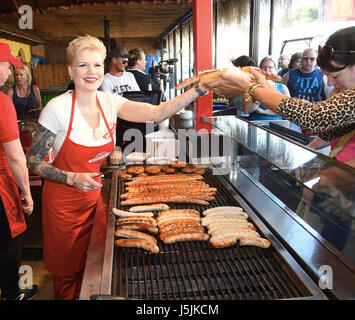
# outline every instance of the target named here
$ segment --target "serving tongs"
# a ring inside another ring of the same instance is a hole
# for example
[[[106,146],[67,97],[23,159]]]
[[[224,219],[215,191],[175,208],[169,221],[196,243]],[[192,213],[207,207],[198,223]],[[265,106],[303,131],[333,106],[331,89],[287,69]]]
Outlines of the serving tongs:
[[[110,166],[109,169],[104,171],[99,174],[96,175],[91,178],[93,178],[106,175],[106,174],[114,172],[114,171],[126,166],[126,163],[123,163],[123,164],[115,166]]]

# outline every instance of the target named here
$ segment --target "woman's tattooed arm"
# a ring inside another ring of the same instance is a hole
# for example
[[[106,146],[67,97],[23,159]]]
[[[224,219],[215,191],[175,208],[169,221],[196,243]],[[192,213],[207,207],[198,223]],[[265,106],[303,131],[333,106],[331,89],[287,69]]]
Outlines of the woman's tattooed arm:
[[[27,165],[30,170],[35,173],[41,176],[55,181],[64,183],[68,183],[70,179],[68,179],[69,172],[59,169],[55,167],[43,160],[48,151],[52,145],[56,135],[41,125],[39,123],[27,158]]]

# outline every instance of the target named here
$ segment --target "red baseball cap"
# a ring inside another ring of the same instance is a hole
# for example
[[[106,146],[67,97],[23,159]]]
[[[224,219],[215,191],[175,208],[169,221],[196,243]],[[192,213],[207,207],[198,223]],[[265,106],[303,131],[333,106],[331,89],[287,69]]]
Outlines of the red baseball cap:
[[[1,43],[0,41],[0,62],[8,62],[16,67],[22,67],[23,63],[17,59],[13,56],[9,45],[6,43]]]

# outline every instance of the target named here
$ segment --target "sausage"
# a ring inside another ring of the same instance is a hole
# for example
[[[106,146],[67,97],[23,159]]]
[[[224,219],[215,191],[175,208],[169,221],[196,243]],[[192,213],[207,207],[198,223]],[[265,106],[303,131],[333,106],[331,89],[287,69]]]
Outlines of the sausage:
[[[157,240],[152,236],[142,232],[134,230],[119,228],[115,230],[115,236],[120,237],[132,239],[143,239],[149,241],[150,241],[155,244],[157,244]]]
[[[175,229],[181,229],[194,227],[195,228],[201,227],[203,228],[198,221],[186,219],[187,220],[179,220],[169,221],[159,224],[158,226],[161,233],[168,232]]]
[[[169,206],[165,204],[161,203],[157,203],[155,204],[139,206],[135,206],[130,208],[129,211],[132,212],[136,212],[157,211],[161,211],[168,210],[169,208]]]
[[[248,217],[249,217],[247,213],[242,211],[236,212],[232,212],[219,211],[208,214],[204,217],[206,218],[210,218],[214,217],[223,218],[227,218],[231,217],[242,216],[246,218],[244,219],[248,219]]]
[[[233,229],[226,230],[223,230],[217,231],[212,234],[212,237],[217,238],[219,238],[227,236],[235,236],[237,240],[238,239],[244,236],[251,236],[260,237],[259,233],[256,231],[247,228],[244,228],[240,229],[231,230]]]
[[[116,208],[112,208],[112,213],[116,215],[116,216],[123,217],[139,216],[140,217],[152,217],[154,216],[153,212],[130,212],[122,210],[120,210]]]
[[[193,220],[200,222],[200,216],[198,216],[190,214],[178,214],[174,215],[174,214],[172,215],[162,216],[157,218],[156,220],[158,224],[159,225],[164,222],[184,219]]]
[[[136,216],[133,216],[129,217],[121,217],[117,219],[116,224],[117,225],[125,223],[146,223],[155,226],[157,226],[157,223],[155,219],[151,217],[144,217]]]
[[[256,231],[255,227],[250,223],[248,222],[245,224],[241,224],[233,225],[227,224],[219,225],[215,225],[211,227],[208,228],[208,233],[211,234],[212,234],[218,231],[228,230],[247,229],[253,230]]]
[[[149,241],[142,239],[119,239],[115,241],[115,245],[119,247],[129,247],[140,248],[150,252],[154,254],[158,254],[159,252],[159,247],[153,243]]]
[[[255,246],[263,248],[268,248],[270,245],[271,244],[269,240],[259,237],[242,237],[239,242],[240,246]]]
[[[216,248],[223,248],[232,246],[236,244],[236,240],[235,237],[231,236],[220,239],[215,240],[217,239],[210,238],[210,242],[213,247]]]
[[[163,196],[159,197],[154,197],[148,198],[150,197],[142,198],[131,198],[127,200],[123,201],[121,201],[121,205],[133,205],[146,204],[161,203],[159,202],[174,203],[194,204],[201,205],[208,205],[208,202],[204,200],[193,198],[178,196]]]
[[[154,226],[148,224],[142,223],[126,223],[121,225],[120,224],[120,228],[125,229],[136,230],[146,232],[148,232],[152,234],[158,234],[158,228]]]
[[[232,212],[242,212],[243,210],[243,208],[234,206],[220,206],[218,207],[210,208],[202,212],[204,213],[201,214],[205,215],[209,215],[211,213],[221,212],[221,211],[229,213]]]
[[[188,233],[204,233],[204,229],[201,225],[197,227],[179,228],[175,229],[165,232],[160,232],[160,238],[162,241],[168,236],[175,235],[173,234]]]
[[[185,197],[186,195],[186,189],[184,190],[166,190],[158,192],[150,192],[130,193],[131,192],[121,194],[120,197],[122,199],[126,199],[137,198],[157,196],[162,197],[166,196],[168,197],[172,195],[175,197],[180,196]],[[214,198],[215,192],[202,191],[198,190],[197,191],[189,192],[188,196],[192,198],[196,198],[206,200],[213,200]]]
[[[186,214],[190,214],[196,216],[200,216],[200,214],[197,210],[193,209],[169,209],[171,210],[162,211],[164,212],[159,212],[158,217],[162,216],[171,215]]]
[[[241,214],[228,214],[226,215],[206,216],[201,219],[201,221],[205,221],[205,222],[217,220],[225,221],[227,222],[231,220],[239,220],[237,219],[247,220],[247,218],[245,215]]]
[[[211,225],[215,224],[219,224],[227,222],[231,224],[234,223],[238,223],[240,219],[241,220],[247,220],[243,217],[236,217],[238,218],[228,219],[217,219],[219,218],[205,220],[201,219],[201,225],[209,227]]]
[[[165,236],[163,242],[166,244],[172,244],[177,242],[188,241],[206,241],[209,239],[209,235],[207,233],[201,232],[182,232],[180,233],[172,234]]]

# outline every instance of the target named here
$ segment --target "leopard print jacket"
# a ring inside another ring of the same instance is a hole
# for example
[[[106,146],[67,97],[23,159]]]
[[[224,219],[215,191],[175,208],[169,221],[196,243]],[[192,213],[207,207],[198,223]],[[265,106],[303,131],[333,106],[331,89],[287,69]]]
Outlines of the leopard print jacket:
[[[296,124],[302,128],[313,133],[326,141],[330,141],[342,136],[355,129],[355,88],[352,88],[339,93],[336,95],[325,101],[317,103],[312,103],[299,99],[287,97],[282,100],[278,107],[279,113],[282,117]]]

